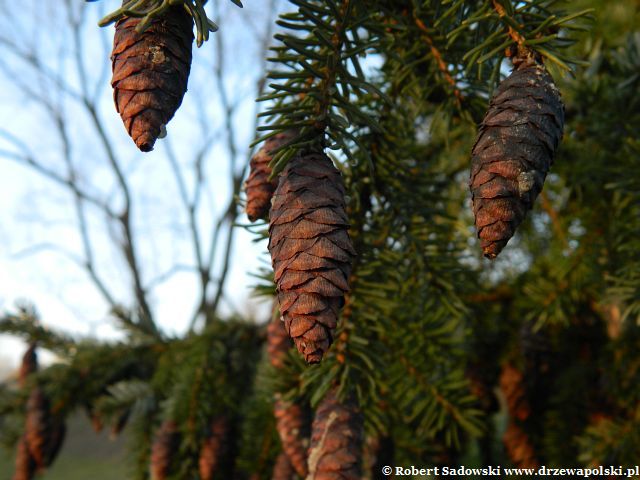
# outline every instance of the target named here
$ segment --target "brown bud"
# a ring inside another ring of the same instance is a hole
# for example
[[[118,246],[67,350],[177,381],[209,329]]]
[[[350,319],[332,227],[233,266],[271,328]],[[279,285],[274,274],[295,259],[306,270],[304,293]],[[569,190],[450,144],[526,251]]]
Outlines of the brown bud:
[[[318,363],[331,344],[338,317],[339,310],[344,303],[344,296],[347,291],[352,259],[355,254],[348,232],[349,222],[345,210],[345,191],[340,173],[325,154],[316,153],[293,158],[280,176],[270,212],[269,247],[275,274],[279,305],[287,332],[308,363]]]
[[[251,159],[250,164],[250,172],[245,184],[245,189],[247,197],[246,210],[247,215],[250,221],[254,222],[259,219],[263,219],[267,218],[273,194],[278,184],[278,179],[268,180],[272,169],[268,166],[272,159],[272,152],[290,140],[295,136],[296,132],[292,130],[280,133],[266,140],[264,144]]]
[[[308,466],[309,472],[307,480],[332,480],[336,479],[351,480],[359,480],[361,476],[360,460],[362,455],[363,418],[354,400],[350,399],[340,402],[336,395],[336,391],[332,390],[324,398],[319,405],[312,426],[311,444],[308,457]]]
[[[23,435],[18,442],[15,461],[15,472],[11,480],[30,480],[34,477],[36,469],[36,464],[29,451],[28,443],[25,436]]]
[[[540,192],[562,136],[564,121],[564,111],[559,92],[544,66],[531,57],[514,59],[515,70],[499,86],[490,102],[488,111],[481,125],[478,137],[472,151],[472,161],[470,184],[476,228],[485,257],[493,259],[498,255],[513,235]]]
[[[112,83],[116,108],[120,115],[129,134],[141,151],[146,152],[152,150],[156,139],[160,136],[180,105],[187,88],[187,84],[191,66],[193,34],[191,17],[182,5],[171,7],[151,22],[147,29],[142,33],[136,33],[135,28],[140,22],[141,18],[125,17],[117,22],[111,59],[113,72]]]
[[[227,449],[228,433],[228,421],[223,417],[218,417],[212,422],[210,435],[205,441],[201,449],[199,459],[199,470],[201,480],[212,480],[219,468]]]
[[[299,476],[303,478],[307,476],[307,450],[309,442],[309,434],[308,415],[304,408],[297,404],[277,398],[275,404],[274,411],[274,415],[276,419],[276,428],[280,437],[283,450],[287,455],[293,467]]]
[[[171,468],[173,456],[179,440],[179,434],[176,423],[170,420],[163,422],[157,431],[154,438],[151,450],[151,464],[150,468],[152,480],[165,480],[169,475]]]

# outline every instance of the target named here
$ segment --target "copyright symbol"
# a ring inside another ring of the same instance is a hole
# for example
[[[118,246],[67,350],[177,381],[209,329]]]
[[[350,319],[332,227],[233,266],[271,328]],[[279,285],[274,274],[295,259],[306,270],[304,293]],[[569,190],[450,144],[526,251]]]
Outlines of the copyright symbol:
[[[392,467],[388,466],[384,466],[382,469],[382,473],[385,475],[391,475],[392,471]]]

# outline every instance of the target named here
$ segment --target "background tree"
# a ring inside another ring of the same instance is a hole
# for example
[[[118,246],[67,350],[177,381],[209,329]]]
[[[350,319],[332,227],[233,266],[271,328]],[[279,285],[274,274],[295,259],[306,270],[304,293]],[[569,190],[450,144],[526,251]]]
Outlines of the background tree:
[[[127,336],[119,344],[76,339],[42,328],[28,309],[4,316],[1,327],[59,355],[64,361],[29,376],[22,388],[4,386],[0,401],[6,444],[16,444],[23,430],[26,399],[33,388],[41,388],[52,406],[44,414],[58,421],[80,407],[96,419],[117,425],[129,420],[135,441],[136,478],[146,478],[150,469],[157,478],[205,478],[213,470],[225,478],[329,478],[337,472],[345,478],[381,478],[382,465],[478,465],[557,466],[634,465],[639,451],[637,383],[639,246],[638,152],[640,43],[637,2],[557,1],[432,2],[292,0],[279,18],[263,105],[263,140],[285,132],[291,138],[269,153],[274,178],[281,173],[276,196],[296,164],[330,151],[344,181],[351,239],[356,252],[344,305],[330,347],[318,365],[309,366],[290,345],[276,313],[268,327],[221,314],[216,302],[206,301],[205,326],[181,336],[169,336],[158,329],[138,299],[132,312],[115,309]],[[470,151],[494,88],[509,72],[515,46],[541,60],[559,85],[565,106],[564,140],[534,208],[497,260],[484,260],[473,230],[468,191]],[[271,297],[275,291],[270,273],[265,271],[258,292]],[[272,241],[278,216],[272,211]]]

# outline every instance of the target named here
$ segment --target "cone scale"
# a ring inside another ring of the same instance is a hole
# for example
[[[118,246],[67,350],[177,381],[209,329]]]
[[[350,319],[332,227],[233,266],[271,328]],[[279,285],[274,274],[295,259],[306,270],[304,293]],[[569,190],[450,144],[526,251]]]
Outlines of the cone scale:
[[[318,363],[331,345],[339,311],[344,303],[344,296],[347,291],[352,259],[355,254],[348,232],[349,223],[345,210],[345,191],[340,173],[326,154],[312,153],[292,159],[281,173],[270,211],[269,248],[275,275],[279,307],[287,332],[300,352],[308,363]]]
[[[193,37],[191,16],[181,5],[170,8],[157,18],[153,20],[143,33],[136,32],[135,28],[140,22],[141,18],[127,17],[117,21],[112,54],[112,84],[115,105],[128,133],[141,151],[146,152],[152,150],[156,140],[164,134],[166,125],[174,115],[181,103],[187,88],[187,83],[191,65]]]
[[[472,151],[472,161],[470,185],[476,230],[485,257],[493,259],[501,252],[529,211],[541,190],[562,136],[564,121],[564,112],[558,89],[543,65],[530,56],[514,59],[515,70],[499,86],[490,102],[488,111],[481,125],[478,137]]]

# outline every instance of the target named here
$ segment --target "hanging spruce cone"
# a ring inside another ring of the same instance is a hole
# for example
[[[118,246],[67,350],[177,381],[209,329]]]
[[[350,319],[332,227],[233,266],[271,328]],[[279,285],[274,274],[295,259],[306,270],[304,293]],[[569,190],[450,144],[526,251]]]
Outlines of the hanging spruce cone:
[[[499,384],[505,398],[507,408],[509,415],[509,422],[503,438],[503,442],[508,455],[515,466],[522,468],[537,468],[539,464],[536,459],[535,451],[526,432],[523,427],[522,422],[526,421],[531,415],[531,409],[527,400],[523,374],[517,368],[507,363],[503,368],[500,377]]]
[[[501,391],[503,392],[510,417],[517,419],[524,422],[531,414],[531,410],[527,400],[523,374],[516,368],[509,364],[505,364],[502,369],[499,381]]]
[[[42,390],[38,386],[31,391],[27,404],[25,434],[25,438],[28,446],[29,452],[38,470],[43,470],[46,466],[48,440],[50,432],[49,419],[49,408],[47,400]]]
[[[65,436],[66,428],[63,419],[58,416],[51,413],[48,400],[40,387],[36,387],[32,391],[28,400],[27,405],[25,433],[25,438],[31,456],[39,472],[52,464],[56,457],[62,445]]]
[[[29,375],[36,372],[38,368],[38,363],[35,343],[31,343],[28,348],[23,355],[20,367],[18,374],[18,380],[21,387],[23,387],[26,385],[26,381]]]
[[[263,219],[267,218],[271,203],[271,199],[278,183],[277,179],[269,180],[271,172],[269,165],[272,159],[272,152],[293,138],[297,132],[293,131],[287,131],[278,134],[266,140],[264,144],[251,159],[250,164],[250,173],[248,178],[245,183],[245,189],[247,197],[246,210],[247,215],[250,221],[254,222],[259,219]]]
[[[30,480],[34,477],[36,470],[36,464],[29,451],[28,443],[25,436],[23,435],[18,442],[15,461],[15,472],[12,480]]]
[[[66,426],[63,419],[57,416],[52,416],[50,420],[49,431],[45,453],[45,464],[48,468],[53,462],[57,456],[64,441],[66,433]]]
[[[285,452],[281,452],[276,459],[273,470],[272,475],[272,480],[293,480],[295,473],[294,469],[290,461],[288,456]]]
[[[218,470],[221,462],[227,450],[228,432],[228,421],[223,417],[219,417],[212,422],[210,435],[204,443],[201,449],[199,459],[200,480],[212,480],[215,474]]]
[[[267,327],[267,352],[269,360],[272,366],[277,369],[282,368],[284,364],[284,359],[291,346],[291,341],[285,329],[282,321],[278,317],[269,323]]]
[[[360,460],[362,453],[363,419],[354,401],[350,399],[340,403],[336,395],[336,391],[332,390],[324,398],[319,405],[314,419],[312,428],[311,445],[308,456],[308,466],[309,472],[307,480],[357,480],[361,479]]]
[[[112,84],[116,109],[120,114],[128,133],[142,152],[152,151],[156,139],[161,136],[166,125],[178,109],[186,92],[192,57],[193,34],[191,16],[181,5],[172,7],[152,22],[141,35],[134,30],[140,22],[140,18],[126,17],[117,22],[112,53]]]
[[[304,408],[297,404],[283,400],[277,397],[275,403],[274,410],[274,414],[276,421],[276,426],[281,442],[283,450],[287,455],[293,467],[299,476],[303,478],[307,477],[307,450],[309,443],[309,436],[308,415]]]
[[[469,382],[470,391],[478,400],[479,405],[484,412],[488,414],[494,413],[499,410],[499,405],[498,400],[493,390],[493,382],[487,375],[481,364],[474,364],[468,366],[466,370],[466,376]]]
[[[492,259],[498,255],[513,235],[540,192],[562,136],[564,121],[564,112],[559,92],[544,66],[529,56],[514,58],[515,70],[500,84],[491,101],[472,152],[472,162],[470,184],[476,227],[484,255]]]
[[[332,342],[332,334],[336,327],[339,310],[344,303],[344,295],[347,291],[352,259],[355,253],[348,234],[349,221],[345,212],[344,188],[340,174],[327,155],[316,153],[297,157],[290,161],[280,177],[270,212],[270,230],[269,248],[275,273],[279,305],[287,332],[308,363],[318,363]]]
[[[516,467],[521,468],[538,468],[540,465],[536,458],[535,452],[527,435],[521,427],[514,422],[509,422],[503,437],[503,442],[508,456]]]
[[[152,480],[163,480],[167,479],[170,472],[173,456],[178,443],[178,432],[177,425],[172,421],[165,421],[156,433],[152,446],[151,453],[151,465],[150,467]]]
[[[110,434],[110,438],[115,439],[122,431],[126,427],[131,411],[127,409],[114,419],[114,421],[111,426]]]

